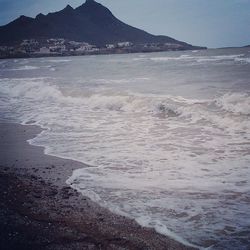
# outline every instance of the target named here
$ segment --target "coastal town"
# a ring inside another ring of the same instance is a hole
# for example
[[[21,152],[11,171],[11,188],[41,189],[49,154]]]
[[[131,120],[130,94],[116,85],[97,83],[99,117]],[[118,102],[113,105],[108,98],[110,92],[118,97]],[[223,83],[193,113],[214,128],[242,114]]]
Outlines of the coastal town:
[[[135,44],[131,42],[127,41],[120,42],[112,44],[107,44],[104,46],[98,46],[85,42],[81,42],[73,41],[61,38],[52,38],[50,39],[42,40],[30,39],[26,39],[14,45],[10,46],[0,46],[0,58],[16,58],[35,57],[58,56],[70,56],[85,55],[108,54],[119,54],[128,53],[147,52],[170,51],[177,50],[181,50],[185,47],[179,44],[169,43],[157,43]]]

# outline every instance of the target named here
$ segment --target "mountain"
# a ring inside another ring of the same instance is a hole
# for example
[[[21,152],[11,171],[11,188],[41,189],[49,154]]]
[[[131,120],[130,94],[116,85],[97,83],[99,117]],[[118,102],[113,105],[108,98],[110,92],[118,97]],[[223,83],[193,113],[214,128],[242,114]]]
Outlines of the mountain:
[[[137,44],[156,43],[170,43],[179,44],[184,49],[201,48],[199,47],[193,47],[192,45],[179,41],[167,36],[156,36],[126,24],[121,21],[114,16],[109,9],[98,3],[93,0],[86,0],[86,2],[80,6],[74,9],[69,5],[60,11],[46,15],[40,14],[33,18],[25,16],[21,16],[7,25],[0,27],[0,45],[7,45],[14,44],[23,40],[24,39],[35,39],[62,38],[82,42],[87,42],[99,46],[120,42],[127,41]]]

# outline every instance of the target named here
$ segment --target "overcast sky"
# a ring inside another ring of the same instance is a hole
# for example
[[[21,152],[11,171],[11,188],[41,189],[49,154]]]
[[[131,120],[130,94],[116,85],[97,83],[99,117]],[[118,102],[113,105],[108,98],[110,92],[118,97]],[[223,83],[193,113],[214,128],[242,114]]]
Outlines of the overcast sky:
[[[250,0],[96,0],[108,7],[116,17],[125,22],[136,27],[143,29],[151,33],[156,34],[168,35],[176,39],[197,45],[201,45],[211,47],[240,46],[250,44]],[[86,0],[0,0],[0,25],[4,25],[22,14],[33,17],[37,14],[41,12],[45,14],[64,8],[69,3],[73,8],[80,5]]]

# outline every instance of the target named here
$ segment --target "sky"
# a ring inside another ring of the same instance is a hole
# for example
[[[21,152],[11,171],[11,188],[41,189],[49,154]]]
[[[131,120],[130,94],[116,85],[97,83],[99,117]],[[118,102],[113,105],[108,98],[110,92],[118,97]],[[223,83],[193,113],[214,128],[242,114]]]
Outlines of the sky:
[[[250,45],[250,0],[124,0],[95,0],[110,9],[116,17],[126,23],[154,34],[159,35],[166,35],[174,38],[183,41],[196,45],[206,46],[212,48]],[[0,0],[0,25],[6,24],[21,15],[25,15],[34,17],[41,12],[45,14],[62,9],[69,3],[73,8],[80,5],[86,0]]]

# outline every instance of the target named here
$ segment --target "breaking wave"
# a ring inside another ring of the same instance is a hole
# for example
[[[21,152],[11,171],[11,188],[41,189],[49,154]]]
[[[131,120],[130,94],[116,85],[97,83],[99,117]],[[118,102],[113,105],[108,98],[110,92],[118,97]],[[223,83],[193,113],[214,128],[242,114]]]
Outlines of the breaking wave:
[[[20,71],[31,70],[35,70],[39,69],[39,67],[26,65],[24,66],[22,66],[18,68],[8,69],[10,71]]]
[[[25,99],[29,102],[36,103],[36,105],[44,104],[58,107],[65,106],[72,108],[72,110],[77,109],[87,110],[91,112],[115,112],[120,115],[135,113],[146,116],[156,116],[160,118],[181,119],[188,122],[195,123],[206,120],[220,127],[227,128],[231,127],[232,123],[238,128],[244,128],[250,124],[249,120],[238,116],[242,116],[250,115],[250,96],[246,93],[227,93],[215,99],[207,100],[186,99],[180,96],[162,95],[145,95],[133,93],[105,91],[96,93],[82,91],[82,93],[77,90],[77,96],[68,95],[66,90],[60,88],[54,84],[48,83],[46,78],[37,79],[1,79],[0,92],[10,98]]]
[[[69,62],[73,61],[69,59],[47,59],[49,60],[44,60],[44,62],[61,63],[68,62]]]
[[[249,63],[250,61],[250,59],[248,58],[244,58],[245,54],[236,54],[234,55],[228,55],[208,56],[202,56],[196,55],[198,56],[183,55],[176,57],[172,56],[171,58],[170,56],[164,57],[153,57],[149,59],[156,62],[176,61],[192,61],[198,63],[221,62],[225,61],[229,61],[244,62]],[[134,60],[145,60],[145,58],[137,58]]]
[[[250,115],[250,95],[245,93],[227,93],[215,101],[218,106],[224,110],[230,112],[238,114],[246,115]]]
[[[242,58],[235,58],[236,63],[237,62],[246,63],[250,63],[250,58],[244,57],[240,57]]]

